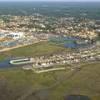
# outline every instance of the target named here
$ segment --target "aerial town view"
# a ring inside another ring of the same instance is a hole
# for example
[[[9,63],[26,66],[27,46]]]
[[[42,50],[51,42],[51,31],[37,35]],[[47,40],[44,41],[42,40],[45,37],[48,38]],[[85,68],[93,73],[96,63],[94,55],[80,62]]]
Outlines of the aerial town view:
[[[0,0],[0,100],[100,100],[100,1],[87,0],[77,1],[71,0],[71,2],[68,0],[57,0],[59,1],[47,0],[42,1],[40,0],[28,0],[6,0],[2,1]]]

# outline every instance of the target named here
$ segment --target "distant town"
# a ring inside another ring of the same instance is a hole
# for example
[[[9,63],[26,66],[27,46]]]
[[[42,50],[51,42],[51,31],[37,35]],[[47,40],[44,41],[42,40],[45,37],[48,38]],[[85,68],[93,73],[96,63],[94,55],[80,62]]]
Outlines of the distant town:
[[[68,37],[66,36],[77,37],[86,39],[95,40],[100,34],[100,28],[99,30],[100,23],[99,25],[100,21],[98,20],[93,20],[81,18],[68,17],[63,17],[59,18],[53,17],[44,16],[39,14],[33,14],[35,15],[27,16],[20,16],[2,15],[0,17],[0,50],[7,48],[9,48],[21,45],[21,46],[26,45],[27,45],[38,42],[43,40],[48,41],[48,39],[52,36],[58,35],[62,35]]]
[[[78,63],[83,62],[100,60],[100,36],[100,30],[99,28],[100,24],[100,20],[92,20],[84,18],[64,17],[59,18],[53,17],[44,16],[38,13],[30,16],[21,16],[1,15],[0,18],[0,52],[2,52],[17,48],[36,43],[43,41],[47,41],[48,42],[53,43],[60,46],[64,46],[67,48],[76,49],[78,50],[76,54],[76,52],[70,53],[55,54],[51,56],[45,57],[46,56],[42,56],[34,58],[28,57],[30,58],[19,59],[17,63],[20,65],[21,64],[25,64],[25,62],[28,63],[28,62],[33,64],[30,68],[30,66],[26,67],[26,66],[22,68],[26,69],[40,69],[40,70],[44,68],[45,69],[49,68],[51,71],[52,66],[56,65],[60,65]],[[17,64],[12,61],[14,60],[13,59],[9,62],[12,62],[11,64]],[[59,67],[61,68],[59,69],[65,69],[63,68]],[[36,66],[34,68],[32,66]],[[56,68],[57,70],[56,66],[54,69]],[[16,59],[15,62],[17,61]]]
[[[72,0],[70,3],[70,0],[1,0],[0,3],[0,100],[100,100],[100,2],[96,0]]]

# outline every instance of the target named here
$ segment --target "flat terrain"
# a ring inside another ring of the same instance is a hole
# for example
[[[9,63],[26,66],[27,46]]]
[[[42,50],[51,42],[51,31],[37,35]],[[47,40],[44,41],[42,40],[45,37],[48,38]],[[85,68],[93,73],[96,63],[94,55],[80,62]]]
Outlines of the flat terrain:
[[[73,71],[71,71],[66,69],[65,71],[57,71],[45,73],[40,74],[36,74],[31,71],[26,71],[19,69],[8,69],[0,70],[0,96],[2,99],[3,100],[64,100],[64,97],[67,95],[75,94],[80,95],[84,95],[90,97],[88,98],[92,98],[89,100],[100,100],[100,64],[94,63],[95,64],[84,65],[81,70]],[[39,99],[40,98],[42,99]]]
[[[15,49],[2,53],[0,53],[0,60],[4,59],[6,57],[22,57],[20,56],[25,57],[32,57],[36,56],[49,55],[57,53],[60,53],[64,51],[70,51],[70,49],[66,49],[66,48],[55,45],[47,42],[39,42],[41,43],[37,43],[29,46],[22,47]]]
[[[90,97],[91,99],[92,100],[100,100],[100,69],[99,71],[100,67],[100,62],[99,64],[95,63],[93,64],[87,64],[81,67],[83,67],[83,68],[75,73],[74,72],[73,76],[68,79],[65,80],[58,85],[54,88],[53,87],[52,94],[54,96],[51,96],[52,99],[50,100],[64,100],[61,98],[65,95],[75,94],[77,95],[81,94],[79,95],[85,95]]]
[[[89,97],[90,99],[91,100],[100,100],[100,63],[94,63],[90,64],[86,64],[81,66],[81,69],[72,70],[68,69],[67,68],[68,65],[65,65],[66,69],[67,70],[61,71],[56,71],[38,74],[36,74],[32,71],[26,71],[19,68],[1,69],[0,72],[0,100],[64,100],[64,99],[66,96],[75,94],[80,95],[84,95]],[[4,57],[17,56],[30,56],[49,55],[55,53],[59,53],[65,50],[69,51],[71,51],[62,47],[55,46],[55,45],[44,42],[41,43],[35,44],[31,46],[27,46],[22,48],[20,48],[6,52],[0,55],[0,59],[2,60],[6,58]]]

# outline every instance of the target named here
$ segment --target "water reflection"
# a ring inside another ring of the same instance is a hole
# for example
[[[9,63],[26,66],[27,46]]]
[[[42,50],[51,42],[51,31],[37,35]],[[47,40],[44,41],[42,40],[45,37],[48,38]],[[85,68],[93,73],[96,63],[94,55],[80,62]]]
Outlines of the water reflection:
[[[11,64],[8,62],[11,60],[8,59],[6,60],[5,60],[1,62],[0,63],[0,68],[7,68],[11,67]]]
[[[68,95],[70,96],[66,96],[64,100],[91,100],[88,96],[80,95]]]

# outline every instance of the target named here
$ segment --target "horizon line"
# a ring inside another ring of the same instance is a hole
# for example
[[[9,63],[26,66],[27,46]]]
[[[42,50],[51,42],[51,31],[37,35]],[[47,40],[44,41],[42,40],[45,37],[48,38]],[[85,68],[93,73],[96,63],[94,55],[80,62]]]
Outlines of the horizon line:
[[[56,1],[44,1],[46,0],[34,1],[30,0],[26,1],[27,0],[23,1],[19,1],[15,0],[17,1],[13,1],[9,0],[11,1],[6,0],[4,1],[5,0],[1,1],[0,2],[72,2],[70,3],[74,2],[73,3],[77,2],[75,3],[80,2],[78,3],[85,2],[100,2],[100,1],[66,1],[62,0],[64,1],[58,1],[60,0]]]

